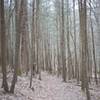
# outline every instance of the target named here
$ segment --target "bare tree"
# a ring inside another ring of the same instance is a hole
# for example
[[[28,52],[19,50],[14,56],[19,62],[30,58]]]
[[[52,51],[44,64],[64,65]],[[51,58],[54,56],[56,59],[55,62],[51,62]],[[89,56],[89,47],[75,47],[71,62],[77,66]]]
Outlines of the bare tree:
[[[61,51],[62,59],[61,57],[62,61],[62,69],[63,67],[62,71],[63,69],[62,73],[64,75],[62,75],[63,77],[63,81],[66,82],[66,58],[65,45],[65,32],[64,27],[65,29],[64,24],[64,0],[61,1],[61,7],[62,13],[61,17],[62,15],[61,20],[62,24],[61,31],[62,29],[61,34],[61,41],[60,39],[61,43]]]
[[[1,42],[1,61],[2,69],[3,79],[2,86],[7,93],[9,91],[8,87],[7,78],[6,65],[6,35],[5,26],[5,22],[4,9],[4,0],[0,0],[0,28]]]
[[[87,100],[90,100],[89,86],[88,83],[87,72],[86,68],[87,70],[87,55],[88,57],[87,52],[87,4],[86,6],[87,2],[86,0],[78,0],[79,8],[79,12],[80,26],[80,35],[81,49],[81,71],[82,69],[81,74],[82,78],[81,79],[81,83],[82,81],[81,86],[83,91],[87,90],[86,91],[87,97]]]
[[[94,67],[94,70],[95,74],[94,72],[95,76],[95,80],[96,84],[98,84],[97,75],[97,67],[96,60],[95,49],[95,45],[94,36],[94,32],[92,20],[92,17],[91,12],[92,14],[91,9],[92,9],[91,4],[91,0],[90,1],[90,24],[91,30],[92,42],[93,54]]]
[[[77,70],[79,70],[78,66],[77,55],[77,48],[76,35],[76,18],[75,13],[76,15],[75,10],[75,6],[76,8],[75,4],[75,0],[73,0],[73,19],[74,31],[74,44],[75,56],[75,76],[79,82],[79,71]]]
[[[35,60],[35,27],[34,23],[35,19],[35,13],[34,15],[35,9],[35,0],[33,0],[32,3],[32,16],[33,14],[32,19],[32,29],[31,38],[32,36],[31,41],[31,48],[32,46],[31,51],[31,71],[30,84],[30,89],[32,87],[32,83],[33,73],[34,72],[33,67],[36,67],[34,66]]]
[[[15,20],[16,32],[16,36],[15,49],[15,59],[14,72],[12,82],[10,89],[10,92],[13,93],[14,93],[15,86],[17,79],[17,70],[19,69],[17,69],[19,65],[19,59],[18,61],[19,56],[19,52],[20,42],[20,35],[19,24],[20,20],[19,22],[20,17],[19,19],[18,8],[18,2],[19,1],[15,0]]]

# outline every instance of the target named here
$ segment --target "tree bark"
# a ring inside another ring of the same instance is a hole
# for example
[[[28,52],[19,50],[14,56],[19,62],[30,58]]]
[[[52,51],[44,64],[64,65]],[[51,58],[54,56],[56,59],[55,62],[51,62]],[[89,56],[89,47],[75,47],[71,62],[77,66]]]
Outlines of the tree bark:
[[[87,48],[88,50],[87,46],[88,48],[87,43],[87,4],[86,6],[87,2],[86,0],[78,0],[79,6],[79,12],[80,26],[80,35],[81,49],[81,77],[82,75],[81,82],[81,86],[83,91],[85,91],[86,89],[87,100],[90,100],[90,95],[88,82],[87,73],[87,55],[88,57],[87,52]]]
[[[7,76],[6,63],[6,37],[5,24],[5,20],[4,7],[4,0],[0,0],[0,28],[1,42],[1,61],[2,69],[3,79],[2,86],[7,93],[9,91],[8,86],[7,80]]]
[[[19,58],[18,60],[19,56],[20,40],[20,33],[19,28],[20,24],[19,26],[19,21],[18,8],[18,2],[19,1],[15,0],[15,22],[16,32],[16,36],[15,49],[15,59],[14,72],[11,86],[10,88],[10,92],[13,93],[14,93],[15,85],[17,81],[17,72],[19,64]]]
[[[61,51],[62,59],[61,57],[62,61],[62,72],[63,76],[62,74],[63,80],[65,83],[66,81],[66,70],[67,72],[66,67],[66,58],[65,45],[65,32],[64,27],[65,29],[64,24],[64,0],[62,0],[61,4],[62,14],[61,20],[62,22],[62,26],[61,31],[62,29],[61,36],[61,41],[60,39],[61,43]]]

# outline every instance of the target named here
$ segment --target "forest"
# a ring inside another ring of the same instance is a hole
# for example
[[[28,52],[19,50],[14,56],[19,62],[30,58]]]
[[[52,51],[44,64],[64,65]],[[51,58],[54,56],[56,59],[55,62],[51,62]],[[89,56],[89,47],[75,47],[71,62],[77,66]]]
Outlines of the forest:
[[[100,0],[0,0],[0,100],[100,100]]]

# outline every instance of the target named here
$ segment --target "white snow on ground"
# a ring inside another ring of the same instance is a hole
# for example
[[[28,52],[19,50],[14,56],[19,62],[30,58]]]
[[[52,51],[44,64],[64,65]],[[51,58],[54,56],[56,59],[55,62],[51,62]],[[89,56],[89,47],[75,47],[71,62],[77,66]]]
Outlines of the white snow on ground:
[[[16,86],[15,93],[13,94],[8,94],[4,93],[4,92],[0,87],[0,100],[86,100],[86,98],[85,93],[82,92],[80,86],[78,86],[75,82],[71,81],[66,83],[62,82],[61,78],[57,78],[56,76],[50,75],[48,73],[44,72],[42,72],[42,79],[41,81],[35,78],[33,78],[33,88],[35,89],[30,89],[29,86],[29,82],[30,78],[29,77],[21,76],[23,77],[18,77],[18,81]],[[91,100],[100,100],[100,87],[91,87],[90,91],[91,93]],[[0,80],[0,86],[1,84],[1,78]]]

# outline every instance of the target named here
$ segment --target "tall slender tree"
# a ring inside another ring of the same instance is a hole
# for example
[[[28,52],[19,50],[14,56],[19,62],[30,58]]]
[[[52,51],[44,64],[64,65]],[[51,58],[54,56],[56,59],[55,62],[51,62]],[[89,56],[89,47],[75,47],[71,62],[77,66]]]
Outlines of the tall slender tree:
[[[16,32],[16,36],[15,49],[15,58],[14,71],[12,82],[10,89],[10,92],[13,93],[14,93],[15,86],[17,79],[17,72],[19,64],[19,58],[18,60],[19,56],[20,40],[20,32],[19,28],[20,24],[19,25],[20,20],[19,20],[21,16],[19,18],[18,7],[18,0],[15,0],[15,22]]]
[[[87,55],[88,57],[87,52],[87,0],[78,0],[79,8],[79,12],[80,26],[80,40],[81,44],[80,42],[81,46],[81,77],[82,75],[81,82],[81,86],[83,91],[85,91],[86,89],[87,100],[90,100],[89,85],[88,84],[87,69],[88,65],[87,67]]]
[[[5,24],[5,18],[4,5],[4,0],[0,0],[0,28],[1,42],[1,61],[2,71],[3,77],[2,86],[7,93],[9,91],[8,86],[7,80],[7,76],[6,63],[6,37]]]
[[[62,71],[63,69],[62,73],[63,81],[66,82],[66,71],[67,73],[66,68],[66,55],[65,48],[66,50],[65,45],[65,33],[64,20],[64,0],[62,0],[61,3],[61,12],[62,10],[61,20],[62,24],[60,25],[62,25],[61,30],[61,41],[60,39],[61,43],[61,53],[62,57],[61,55],[62,63]]]

